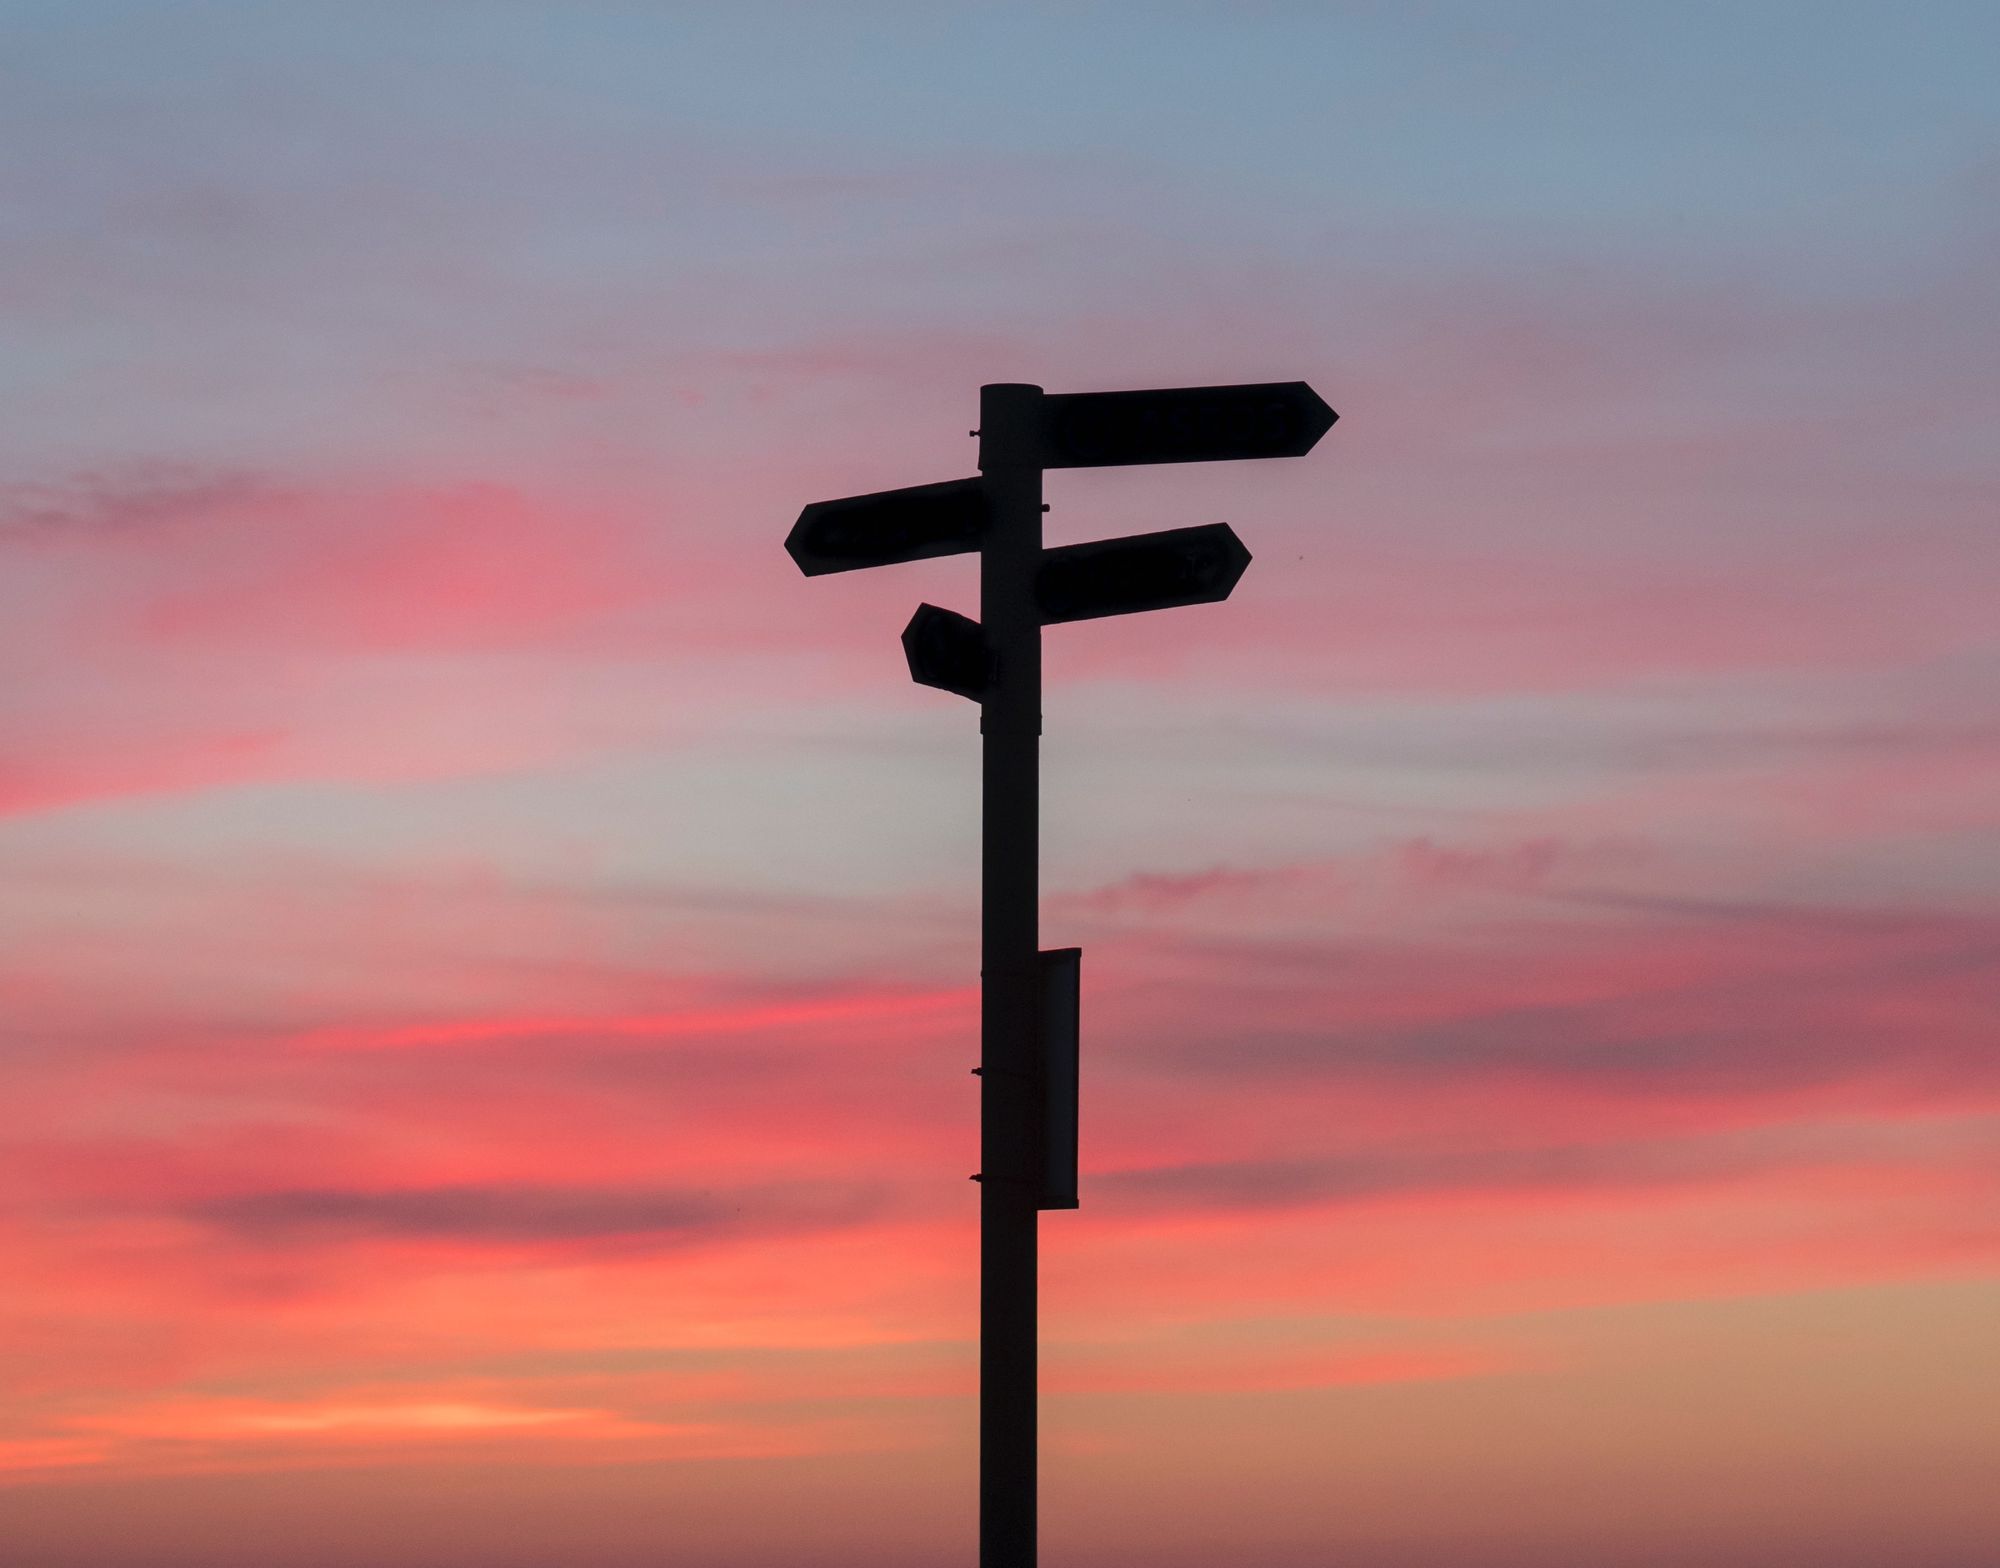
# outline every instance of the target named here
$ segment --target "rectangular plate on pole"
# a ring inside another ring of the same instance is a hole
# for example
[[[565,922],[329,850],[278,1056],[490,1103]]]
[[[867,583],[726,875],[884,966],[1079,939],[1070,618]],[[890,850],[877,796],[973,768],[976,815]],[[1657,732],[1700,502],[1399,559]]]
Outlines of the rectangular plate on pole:
[[[1042,994],[1042,1150],[1039,1210],[1079,1208],[1078,1183],[1080,1023],[1080,947],[1042,951],[1038,954]]]

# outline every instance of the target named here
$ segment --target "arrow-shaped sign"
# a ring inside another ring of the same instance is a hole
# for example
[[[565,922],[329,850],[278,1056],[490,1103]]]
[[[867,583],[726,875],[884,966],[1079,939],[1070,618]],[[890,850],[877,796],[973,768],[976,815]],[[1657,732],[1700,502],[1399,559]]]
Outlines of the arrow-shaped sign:
[[[984,698],[992,676],[992,656],[983,631],[977,621],[926,603],[921,604],[901,635],[911,676],[917,682],[978,701]]]
[[[1306,382],[1294,382],[1054,395],[1042,399],[1041,466],[1052,468],[1304,456],[1333,425],[1338,416]]]
[[[786,548],[805,575],[812,576],[965,552],[977,549],[987,522],[987,508],[981,479],[971,478],[818,502],[805,507],[786,540]]]
[[[1252,558],[1228,524],[1219,523],[1046,549],[1035,579],[1035,592],[1043,623],[1050,624],[1227,599]]]

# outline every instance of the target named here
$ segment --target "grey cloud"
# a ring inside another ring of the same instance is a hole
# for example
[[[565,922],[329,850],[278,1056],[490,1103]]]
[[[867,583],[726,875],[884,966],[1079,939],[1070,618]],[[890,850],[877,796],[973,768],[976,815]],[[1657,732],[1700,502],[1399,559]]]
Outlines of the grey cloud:
[[[739,1233],[825,1229],[860,1223],[882,1211],[883,1196],[874,1188],[835,1184],[826,1186],[719,1189],[543,1187],[522,1185],[472,1185],[381,1191],[332,1188],[283,1189],[204,1200],[183,1210],[188,1217],[251,1241],[304,1242],[378,1238],[508,1244],[627,1240],[673,1243],[723,1239]]]
[[[1924,1152],[1896,1146],[1893,1137],[1870,1129],[1831,1126],[1781,1129],[1633,1143],[1562,1145],[1506,1149],[1423,1151],[1373,1151],[1316,1158],[1188,1164],[1108,1173],[1091,1177],[1090,1187],[1125,1205],[1143,1208],[1279,1209],[1420,1195],[1624,1190],[1740,1180],[1771,1170],[1844,1163],[1922,1160]],[[1953,1155],[1953,1139],[1945,1138],[1936,1154]]]
[[[1459,1014],[1412,1024],[1315,1024],[1329,981],[1381,983],[1389,973],[1404,987],[1452,987],[1449,963],[1386,954],[1300,944],[1274,954],[1249,944],[1184,943],[1199,970],[1263,976],[1263,985],[1237,991],[1243,1016],[1228,1029],[1205,1029],[1164,1017],[1141,1040],[1110,1042],[1105,1054],[1126,1071],[1197,1077],[1218,1074],[1324,1081],[1390,1079],[1415,1083],[1480,1075],[1575,1083],[1622,1093],[1738,1094],[1783,1091],[1874,1075],[1975,1085],[2000,1078],[1989,1021],[2000,1004],[2000,925],[1991,916],[1926,910],[1812,908],[1758,902],[1565,894],[1564,901],[1716,927],[1753,957],[1768,948],[1771,961],[1662,986],[1635,972],[1628,989],[1571,1002],[1514,1006],[1470,997]],[[1935,1006],[1903,1027],[1885,1022],[1885,1004],[1920,994]]]
[[[1345,1034],[1329,1030],[1258,1030],[1177,1041],[1153,1041],[1120,1053],[1121,1065],[1188,1074],[1223,1073],[1271,1078],[1437,1080],[1495,1076],[1580,1084],[1625,1093],[1671,1092],[1716,1095],[1774,1092],[1838,1082],[1872,1070],[1915,1071],[1952,1061],[1961,1072],[1977,1072],[1979,1064],[1953,1039],[1909,1037],[1812,1013],[1788,1018],[1779,1010],[1675,1028],[1643,1028],[1644,998],[1569,1008],[1527,1008],[1471,1016],[1414,1029]],[[1991,1059],[1990,1042],[1978,1053]]]
[[[136,464],[112,471],[83,473],[55,483],[22,483],[0,486],[0,538],[15,536],[57,538],[65,535],[140,532],[174,527],[218,511],[229,510],[277,496],[278,488],[262,477],[239,471],[206,470],[179,464]]]
[[[1291,759],[1323,758],[1346,769],[1384,770],[1453,769],[1544,774],[1552,770],[1616,776],[1692,772],[1840,759],[1906,758],[1914,753],[1986,752],[2000,746],[2000,724],[1974,712],[1943,714],[1920,721],[1866,718],[1816,724],[1774,718],[1754,723],[1697,725],[1645,710],[1551,697],[1528,703],[1455,703],[1384,718],[1366,714],[1335,724],[1234,717],[1218,718],[1215,727],[1248,752],[1253,748]]]

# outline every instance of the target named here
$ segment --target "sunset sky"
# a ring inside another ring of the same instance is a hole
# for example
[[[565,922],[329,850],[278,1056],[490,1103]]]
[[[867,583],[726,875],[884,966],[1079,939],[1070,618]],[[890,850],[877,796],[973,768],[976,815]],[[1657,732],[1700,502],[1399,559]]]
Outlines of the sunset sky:
[[[1306,378],[1342,417],[1307,459],[1051,473],[1051,543],[1228,520],[1256,557],[1229,603],[1052,628],[1046,638],[1043,945],[1083,947],[1082,1209],[1043,1219],[1043,1561],[1062,1568],[1992,1568],[2000,1494],[2000,8],[1968,4],[670,4],[631,0],[0,0],[0,1564],[28,1568],[970,1568],[975,1500],[978,715],[907,678],[897,634],[919,600],[977,613],[967,557],[807,581],[780,546],[807,501],[970,475],[982,381],[1062,391]]]

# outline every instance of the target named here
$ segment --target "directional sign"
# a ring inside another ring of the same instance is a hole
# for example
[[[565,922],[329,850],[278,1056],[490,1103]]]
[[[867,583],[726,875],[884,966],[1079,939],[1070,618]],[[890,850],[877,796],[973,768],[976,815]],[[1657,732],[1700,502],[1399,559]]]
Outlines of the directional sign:
[[[805,507],[786,540],[786,548],[805,575],[812,576],[977,550],[987,523],[987,507],[981,480],[972,478],[812,503]]]
[[[1041,465],[1048,468],[1125,465],[1300,456],[1308,452],[1336,421],[1337,414],[1303,381],[1044,396]]]
[[[1035,594],[1044,625],[1226,599],[1252,558],[1228,524],[1219,523],[1046,549],[1035,579]]]
[[[983,631],[977,621],[926,603],[921,605],[901,635],[912,680],[978,701],[982,699],[990,683],[993,660]]]

